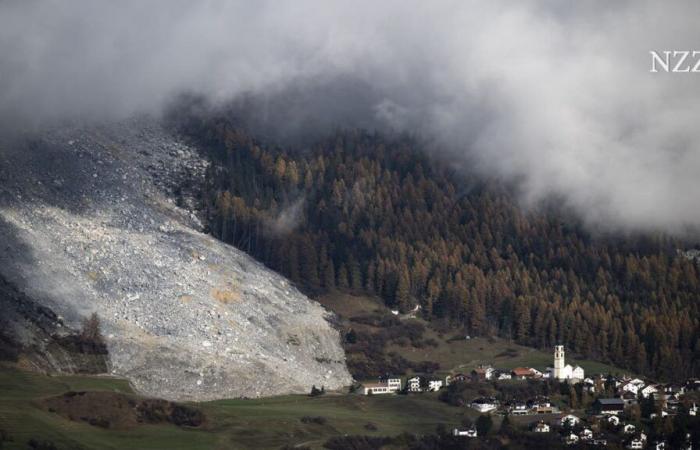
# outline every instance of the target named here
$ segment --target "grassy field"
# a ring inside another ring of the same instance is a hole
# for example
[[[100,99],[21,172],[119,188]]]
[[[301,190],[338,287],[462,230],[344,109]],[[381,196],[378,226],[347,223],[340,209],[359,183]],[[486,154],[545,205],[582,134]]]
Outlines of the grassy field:
[[[481,364],[491,364],[494,368],[505,369],[511,369],[517,367],[532,367],[542,371],[553,365],[553,357],[552,353],[515,344],[502,339],[494,338],[472,338],[468,340],[463,339],[451,341],[434,336],[438,343],[437,347],[427,347],[419,349],[410,347],[400,347],[392,346],[387,349],[399,352],[406,358],[413,361],[429,360],[439,362],[443,371],[468,373],[474,368]],[[567,364],[578,365],[584,368],[587,374],[610,373],[621,373],[621,369],[599,362],[574,358],[567,356]],[[435,333],[428,331],[425,336],[430,337]]]
[[[288,444],[304,444],[318,449],[328,438],[340,434],[359,434],[394,435],[402,432],[421,433],[433,432],[438,424],[458,425],[465,414],[474,417],[474,412],[449,406],[436,400],[435,394],[405,396],[370,396],[330,394],[321,397],[289,396],[252,400],[228,400],[196,404],[207,415],[207,424],[200,429],[179,428],[172,425],[141,425],[126,431],[109,430],[65,419],[44,409],[40,404],[41,399],[71,390],[104,390],[130,393],[129,384],[123,380],[103,377],[71,376],[52,377],[24,371],[6,365],[0,367],[0,428],[8,433],[13,440],[2,449],[26,449],[29,439],[52,441],[60,449],[217,449],[279,448]],[[301,423],[303,416],[323,416],[326,420],[326,424]],[[364,426],[369,423],[375,424],[377,431],[368,431]]]
[[[453,332],[441,336],[430,327],[429,323],[420,319],[403,319],[420,322],[426,326],[425,338],[433,339],[439,345],[420,348],[408,346],[387,345],[386,352],[394,351],[411,361],[434,361],[439,363],[441,367],[440,373],[469,372],[480,364],[489,364],[500,369],[511,369],[517,367],[532,367],[542,371],[553,365],[553,353],[519,345],[500,338],[486,338],[478,337],[467,340]],[[353,327],[359,327],[349,321],[354,316],[374,312],[388,314],[389,310],[378,299],[360,296],[336,293],[323,296],[317,300],[340,316],[342,322]],[[624,373],[619,368],[596,361],[581,359],[569,354],[566,363],[583,367],[587,374],[610,373]],[[460,340],[452,340],[458,336]]]
[[[73,422],[43,409],[39,403],[40,399],[73,390],[106,390],[127,393],[132,392],[127,381],[108,377],[70,376],[47,376],[6,366],[0,366],[0,428],[8,433],[13,442],[5,443],[4,449],[26,449],[29,439],[46,440],[51,441],[61,449],[116,449],[133,448],[154,449],[158,448],[187,449],[207,449],[214,448],[215,436],[205,432],[185,430],[172,426],[142,426],[128,432],[105,430],[80,422]]]
[[[330,393],[320,397],[288,396],[260,399],[215,401],[196,404],[206,415],[206,423],[198,428],[180,428],[173,425],[139,425],[125,431],[100,428],[81,421],[72,421],[49,411],[41,400],[70,391],[110,391],[135,395],[127,381],[110,377],[90,376],[48,376],[22,370],[10,365],[0,365],[0,429],[8,433],[13,442],[5,443],[4,449],[26,449],[29,439],[52,441],[59,449],[250,449],[270,449],[302,444],[317,449],[330,437],[344,434],[395,435],[405,432],[422,434],[434,432],[437,425],[442,424],[449,428],[460,424],[464,417],[476,418],[477,413],[471,409],[450,406],[438,400],[436,393],[405,396],[367,396]],[[453,333],[441,335],[426,325],[425,338],[437,342],[437,346],[428,345],[421,348],[391,345],[385,350],[396,351],[410,361],[435,361],[441,365],[440,373],[467,372],[483,362],[505,370],[522,365],[542,370],[553,362],[551,353],[517,345],[501,339],[483,338],[466,339]],[[321,299],[322,303],[339,314],[344,323],[357,314],[377,311],[386,312],[386,308],[375,300],[365,297],[335,296]],[[599,363],[568,357],[567,362],[582,365],[587,373],[620,372],[616,368]],[[301,419],[306,416],[323,418],[320,423],[304,423]]]

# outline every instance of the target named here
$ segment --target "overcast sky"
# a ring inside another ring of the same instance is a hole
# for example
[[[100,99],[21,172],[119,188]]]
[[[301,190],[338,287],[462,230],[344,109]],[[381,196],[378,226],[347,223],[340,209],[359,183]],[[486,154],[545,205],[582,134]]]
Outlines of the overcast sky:
[[[347,83],[351,88],[319,89],[302,114],[318,114],[341,125],[391,126],[397,129],[417,130],[441,143],[447,155],[463,156],[487,174],[517,183],[525,205],[555,194],[589,223],[633,230],[663,230],[678,233],[700,225],[700,73],[650,73],[650,50],[700,50],[700,2],[622,1],[383,1],[198,1],[0,0],[0,121],[21,127],[63,119],[117,119],[140,111],[157,112],[177,93],[190,90],[207,95],[212,101],[226,101],[246,92],[269,95],[300,85],[314,93],[313,87]]]

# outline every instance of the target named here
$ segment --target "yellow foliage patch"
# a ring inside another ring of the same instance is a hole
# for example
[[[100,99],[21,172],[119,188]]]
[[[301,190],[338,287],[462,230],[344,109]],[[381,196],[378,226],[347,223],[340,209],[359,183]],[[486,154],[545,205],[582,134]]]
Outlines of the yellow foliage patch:
[[[212,298],[222,303],[227,304],[235,302],[240,300],[240,292],[228,289],[223,289],[213,288],[210,293]]]

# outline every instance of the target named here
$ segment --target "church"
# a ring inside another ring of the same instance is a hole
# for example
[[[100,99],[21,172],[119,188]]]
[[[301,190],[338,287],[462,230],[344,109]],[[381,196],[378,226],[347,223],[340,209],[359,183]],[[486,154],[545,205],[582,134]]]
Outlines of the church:
[[[584,369],[578,365],[574,367],[568,364],[565,365],[565,353],[563,345],[556,345],[554,349],[554,367],[546,369],[550,377],[562,381],[567,380],[576,381],[580,381],[584,379]]]

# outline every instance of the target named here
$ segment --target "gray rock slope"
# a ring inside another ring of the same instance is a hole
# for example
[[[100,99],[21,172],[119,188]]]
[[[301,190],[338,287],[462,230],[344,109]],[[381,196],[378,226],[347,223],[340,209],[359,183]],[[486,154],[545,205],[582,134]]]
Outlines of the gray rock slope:
[[[140,393],[176,400],[205,400],[232,397],[252,397],[309,391],[312,385],[335,389],[351,383],[338,333],[329,323],[329,312],[306,297],[285,279],[243,253],[204,234],[189,200],[201,184],[208,161],[147,117],[113,124],[87,127],[65,127],[0,147],[0,272],[34,300],[58,313],[65,323],[76,328],[84,316],[96,310],[101,317],[110,352],[110,372],[129,378]]]

